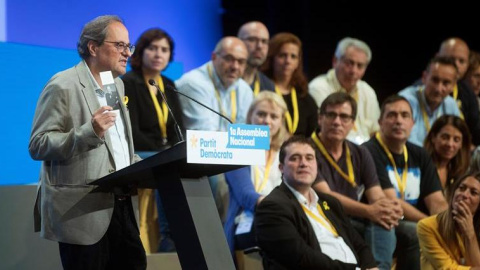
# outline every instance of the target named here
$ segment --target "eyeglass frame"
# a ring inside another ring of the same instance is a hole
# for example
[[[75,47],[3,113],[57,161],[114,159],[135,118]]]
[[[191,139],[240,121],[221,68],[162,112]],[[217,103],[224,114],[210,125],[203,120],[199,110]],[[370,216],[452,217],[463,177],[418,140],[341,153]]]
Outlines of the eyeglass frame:
[[[233,55],[229,54],[222,55],[220,52],[214,53],[221,58],[226,62],[230,64],[233,62],[239,62],[237,63],[241,66],[245,66],[247,63],[247,59],[239,59],[234,57]]]
[[[250,36],[246,37],[241,39],[241,40],[255,44],[260,44],[268,46],[269,44],[269,39],[260,38],[253,36]]]
[[[128,49],[131,54],[133,54],[135,50],[136,46],[130,43],[127,44],[121,41],[108,41],[104,40],[103,43],[109,43],[114,44],[115,48],[116,46],[117,51],[121,53],[126,51]]]
[[[327,119],[331,121],[333,121],[338,117],[339,117],[342,123],[346,124],[354,120],[354,119],[353,115],[351,115],[343,113],[338,114],[335,112],[327,112],[320,114],[322,115]]]

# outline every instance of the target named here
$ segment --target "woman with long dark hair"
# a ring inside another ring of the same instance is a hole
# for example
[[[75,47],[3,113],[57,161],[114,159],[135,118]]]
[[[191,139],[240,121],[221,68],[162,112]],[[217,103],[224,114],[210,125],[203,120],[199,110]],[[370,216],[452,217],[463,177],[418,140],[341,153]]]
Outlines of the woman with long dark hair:
[[[470,154],[471,136],[468,128],[465,122],[459,117],[451,115],[443,115],[435,121],[424,142],[424,147],[430,155],[436,167],[443,189],[446,190],[450,185],[467,171],[470,161]]]
[[[421,252],[421,269],[425,270],[434,269],[480,269],[480,251],[479,247],[480,219],[479,207],[480,199],[480,174],[474,173],[460,178],[452,185],[450,190],[447,194],[447,198],[449,206],[447,210],[437,215],[422,219],[417,226],[417,231]]]

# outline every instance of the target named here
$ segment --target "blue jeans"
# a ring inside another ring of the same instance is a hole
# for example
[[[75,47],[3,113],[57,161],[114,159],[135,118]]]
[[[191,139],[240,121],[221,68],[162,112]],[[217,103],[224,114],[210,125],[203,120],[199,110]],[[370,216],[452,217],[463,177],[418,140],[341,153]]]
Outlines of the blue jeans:
[[[417,224],[416,222],[401,220],[399,224],[396,228],[397,246],[396,254],[397,258],[397,263],[396,270],[420,270],[420,251],[416,229]]]
[[[396,242],[395,229],[387,230],[380,226],[369,221],[363,221],[352,219],[352,223],[359,233],[364,237],[365,241],[370,248],[375,259],[378,265],[378,268],[382,270],[390,270],[391,268],[393,254],[396,246]]]

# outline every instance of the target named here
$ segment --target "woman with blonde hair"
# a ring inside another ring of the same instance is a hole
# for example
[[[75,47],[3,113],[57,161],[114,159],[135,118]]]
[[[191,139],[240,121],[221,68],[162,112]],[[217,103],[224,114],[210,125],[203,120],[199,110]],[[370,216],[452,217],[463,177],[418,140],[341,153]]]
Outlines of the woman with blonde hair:
[[[279,149],[281,145],[289,136],[284,124],[285,120],[284,115],[287,110],[287,106],[281,97],[270,91],[261,91],[253,101],[247,113],[247,124],[264,125],[268,125],[270,130],[270,150],[266,150],[266,164],[262,166],[258,165],[246,167],[225,173],[225,177],[228,184],[230,197],[226,220],[224,228],[228,243],[232,253],[236,250],[242,250],[256,245],[253,229],[253,214],[256,207],[265,196],[272,190],[281,183],[281,174],[278,167],[279,163]],[[243,230],[236,228],[248,228]]]

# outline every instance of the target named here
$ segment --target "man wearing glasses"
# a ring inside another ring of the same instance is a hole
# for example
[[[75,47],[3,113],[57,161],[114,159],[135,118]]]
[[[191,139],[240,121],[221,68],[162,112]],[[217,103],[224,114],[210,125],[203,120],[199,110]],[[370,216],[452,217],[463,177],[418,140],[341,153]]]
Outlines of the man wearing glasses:
[[[146,255],[140,240],[133,205],[137,199],[132,197],[137,191],[130,188],[117,188],[112,192],[99,192],[90,183],[108,174],[121,169],[139,160],[134,154],[129,116],[123,101],[124,93],[124,85],[118,77],[126,72],[127,59],[133,54],[134,46],[130,45],[128,33],[121,19],[116,16],[107,15],[95,18],[84,26],[77,45],[78,52],[82,59],[76,66],[56,74],[52,77],[43,90],[38,101],[33,123],[29,146],[29,152],[34,160],[43,160],[37,199],[34,211],[36,231],[40,231],[41,237],[58,242],[63,269],[146,269]],[[105,92],[116,92],[119,98],[111,98],[119,101],[116,109],[109,105]],[[99,72],[110,71],[113,76],[109,81],[101,77]]]
[[[372,53],[368,45],[364,42],[354,38],[346,37],[338,43],[333,60],[333,68],[325,74],[315,77],[309,84],[309,93],[316,100],[318,108],[329,94],[336,92],[343,92],[347,93],[354,98],[357,103],[358,111],[353,128],[348,135],[348,139],[358,144],[365,142],[378,130],[378,124],[377,122],[380,112],[378,101],[374,89],[362,79],[370,62],[372,57]]]
[[[375,164],[368,150],[345,139],[353,126],[357,110],[356,101],[348,94],[344,92],[337,92],[330,95],[325,99],[320,107],[318,121],[320,130],[312,134],[311,138],[316,146],[317,154],[319,158],[318,164],[319,176],[317,182],[312,186],[315,190],[329,194],[335,197],[340,201],[354,226],[364,237],[371,249],[380,269],[390,269],[393,254],[395,246],[395,233],[393,229],[398,223],[403,214],[399,201],[395,199],[388,199],[380,186],[375,168]]]
[[[185,74],[178,80],[175,83],[179,91],[184,93],[205,104],[214,110],[220,113],[227,118],[233,123],[245,123],[248,109],[253,99],[253,94],[249,85],[241,78],[244,72],[246,66],[248,54],[244,42],[235,37],[224,37],[217,44],[211,56],[211,60],[198,68],[191,71]],[[209,111],[188,99],[180,96],[180,99],[184,115],[183,122],[187,129],[213,131],[226,131],[229,123],[227,120],[214,113]],[[226,206],[228,202],[228,188],[223,175],[217,175],[209,178],[210,183],[222,221],[226,214]]]
[[[235,37],[224,37],[217,44],[211,56],[211,60],[200,67],[185,74],[178,80],[175,83],[179,91],[184,93],[207,105],[214,110],[222,114],[234,123],[244,123],[247,111],[253,98],[252,91],[246,82],[241,79],[245,69],[248,55],[247,50],[243,42],[239,39]],[[218,131],[225,131],[227,127],[228,122],[224,119],[200,106],[192,101],[180,96],[181,101],[184,114],[184,122],[187,129]]]
[[[273,82],[259,70],[260,67],[266,59],[268,52],[269,44],[269,34],[268,30],[264,24],[258,21],[251,21],[253,22],[248,22],[241,26],[237,35],[245,43],[248,53],[247,65],[242,78],[248,83],[254,92],[255,97],[260,91],[264,90],[275,91],[275,86]]]

